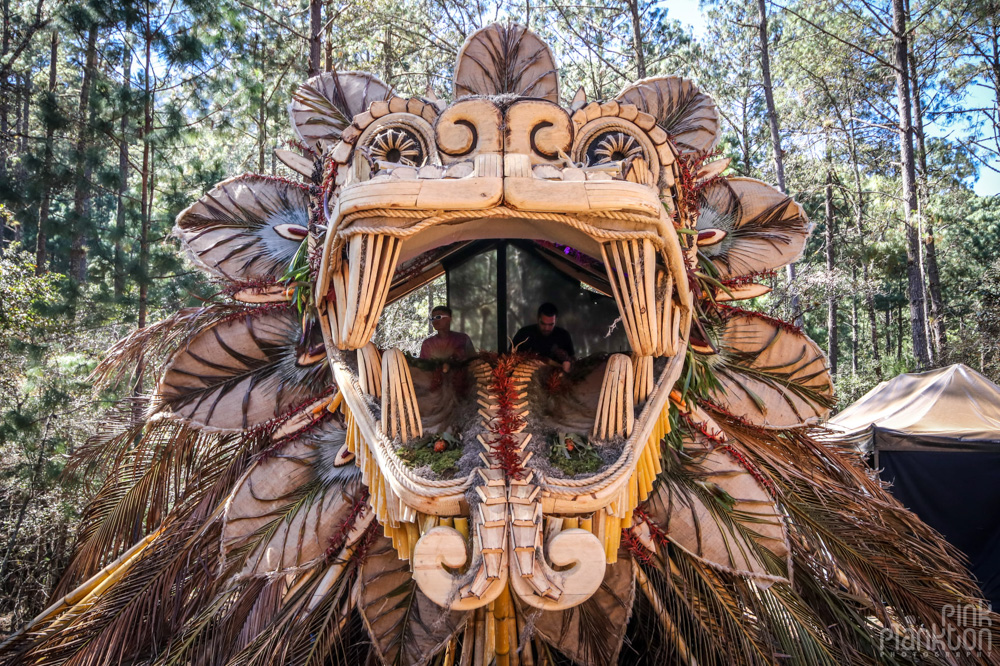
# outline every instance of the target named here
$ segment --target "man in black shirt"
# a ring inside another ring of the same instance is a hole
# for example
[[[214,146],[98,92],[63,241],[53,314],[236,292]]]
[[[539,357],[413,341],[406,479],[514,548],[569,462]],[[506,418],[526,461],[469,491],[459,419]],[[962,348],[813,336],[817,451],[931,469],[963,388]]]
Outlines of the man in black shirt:
[[[571,336],[565,329],[555,326],[558,313],[556,306],[551,303],[543,303],[539,308],[537,314],[538,318],[537,324],[523,327],[516,334],[513,339],[513,347],[520,352],[531,353],[550,359],[559,363],[565,372],[569,372],[575,354]]]

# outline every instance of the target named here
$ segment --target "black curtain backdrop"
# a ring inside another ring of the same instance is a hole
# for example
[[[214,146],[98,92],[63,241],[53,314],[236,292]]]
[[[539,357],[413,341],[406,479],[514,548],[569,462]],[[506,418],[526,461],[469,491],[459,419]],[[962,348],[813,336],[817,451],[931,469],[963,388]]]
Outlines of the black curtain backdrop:
[[[900,451],[879,451],[882,479],[892,483],[891,493],[929,525],[944,535],[948,541],[967,555],[970,567],[987,599],[995,609],[1000,609],[1000,452]]]
[[[498,301],[505,300],[506,337],[512,338],[520,327],[536,323],[538,306],[547,301],[554,303],[560,311],[556,323],[570,332],[578,358],[598,353],[630,352],[619,316],[615,300],[585,287],[538,256],[511,243],[505,243],[505,251],[498,253],[497,247],[477,248],[470,254],[456,257],[446,264],[448,303],[453,310],[452,328],[469,335],[478,350],[498,350]],[[506,271],[498,270],[498,260],[505,255]]]

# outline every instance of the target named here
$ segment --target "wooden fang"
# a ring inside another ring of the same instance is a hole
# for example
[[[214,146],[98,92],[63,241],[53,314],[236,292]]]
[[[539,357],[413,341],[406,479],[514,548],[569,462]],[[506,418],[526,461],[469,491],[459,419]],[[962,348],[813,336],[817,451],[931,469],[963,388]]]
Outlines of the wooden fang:
[[[348,270],[345,299],[346,303],[342,316],[338,293],[338,319],[340,335],[337,346],[343,349],[359,349],[371,340],[385,303],[399,256],[401,241],[397,238],[384,234],[369,234],[363,233],[352,236],[348,244]]]
[[[358,379],[363,392],[381,400],[382,392],[382,360],[380,352],[373,343],[369,342],[357,350],[358,370]]]
[[[655,386],[653,362],[653,356],[642,356],[633,354],[631,358],[632,360],[634,379],[634,398],[635,404],[639,404],[645,401],[651,393]]]
[[[655,247],[648,239],[635,239],[602,243],[602,253],[612,290],[620,311],[626,334],[633,351],[643,356],[650,356],[654,354],[659,336],[659,324],[657,315]]]
[[[609,358],[605,372],[592,435],[597,439],[606,441],[616,437],[629,437],[634,425],[634,379],[632,363],[627,355],[615,354]]]
[[[680,325],[679,313],[673,302],[674,283],[672,274],[668,271],[658,268],[656,277],[657,285],[657,292],[656,309],[658,328],[658,338],[655,352],[655,356],[673,356],[677,349]]]
[[[382,358],[382,371],[381,380],[383,393],[381,426],[384,433],[391,439],[399,438],[402,442],[406,442],[423,434],[420,416],[411,376],[405,356],[400,350],[395,348],[387,351]]]

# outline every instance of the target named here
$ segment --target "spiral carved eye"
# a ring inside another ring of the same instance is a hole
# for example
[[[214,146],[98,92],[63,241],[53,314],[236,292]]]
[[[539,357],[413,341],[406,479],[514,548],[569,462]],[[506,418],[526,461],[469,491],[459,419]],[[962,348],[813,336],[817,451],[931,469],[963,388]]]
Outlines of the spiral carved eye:
[[[373,160],[404,164],[408,166],[422,166],[426,160],[426,154],[421,142],[415,133],[402,127],[390,127],[381,130],[374,135],[369,145],[369,153]]]
[[[597,136],[589,145],[586,151],[587,165],[591,166],[605,163],[622,161],[634,157],[644,157],[644,152],[642,146],[634,136],[622,131],[608,131]]]

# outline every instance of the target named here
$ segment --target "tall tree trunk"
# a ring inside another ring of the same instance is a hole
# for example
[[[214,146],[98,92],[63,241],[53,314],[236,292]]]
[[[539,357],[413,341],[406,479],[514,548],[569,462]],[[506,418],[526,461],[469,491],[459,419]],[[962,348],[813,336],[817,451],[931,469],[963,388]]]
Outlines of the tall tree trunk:
[[[833,203],[833,180],[832,171],[828,170],[825,189],[825,255],[827,272],[828,276],[833,275],[835,264],[835,219]],[[837,297],[834,288],[831,286],[827,299],[827,315],[828,355],[831,374],[836,378],[838,361]]]
[[[869,275],[869,263],[866,258],[862,265],[865,298],[865,302],[870,326],[870,331],[872,354],[875,375],[878,380],[882,380],[881,356],[879,346],[879,341],[876,310],[874,303],[874,295],[871,288],[871,283]]]
[[[137,324],[138,329],[145,329],[148,309],[148,293],[150,276],[149,255],[149,240],[151,223],[152,149],[150,134],[153,126],[153,93],[150,80],[152,66],[151,59],[151,42],[153,37],[150,24],[150,18],[147,11],[145,31],[144,78],[144,100],[142,137],[143,149],[141,181],[140,207],[141,211],[139,261],[139,298]],[[137,369],[133,392],[137,395],[143,393],[144,371],[144,362]]]
[[[23,76],[21,120],[19,131],[19,151],[22,155],[28,152],[29,132],[30,106],[32,95],[32,84],[33,76],[30,66]]]
[[[383,77],[386,83],[391,86],[394,73],[393,68],[393,52],[391,27],[387,25],[384,28],[384,38],[382,43],[383,69]]]
[[[266,92],[264,86],[261,86],[257,124],[258,124],[258,173],[264,174],[266,166],[266,144],[267,140],[266,121]]]
[[[852,376],[856,376],[858,372],[859,348],[859,336],[858,313],[857,299],[856,295],[852,294],[851,301],[851,354]],[[852,265],[852,284],[857,286],[857,267]]]
[[[925,258],[924,267],[927,279],[929,299],[929,323],[935,355],[940,363],[947,352],[947,341],[946,324],[944,315],[945,309],[940,283],[932,220],[928,219],[926,235],[923,241]],[[916,152],[919,168],[919,182],[918,195],[923,202],[920,210],[925,212],[927,199],[929,194],[927,157],[923,119],[922,93],[916,65],[916,56],[910,52],[909,57],[910,80],[912,85],[914,130],[916,141]]]
[[[639,79],[646,78],[647,74],[644,52],[643,34],[640,13],[639,0],[628,0],[628,4],[632,23],[633,33],[633,48],[638,77]]]
[[[908,39],[906,29],[906,14],[903,0],[892,0],[894,56],[894,67],[896,79],[902,183],[902,193],[907,256],[907,293],[909,304],[913,351],[918,371],[929,367],[930,361],[927,350],[926,324],[924,314],[924,285],[919,263],[920,239],[913,218],[918,206],[915,177],[915,166],[912,131],[910,88],[908,62]]]
[[[325,67],[325,71],[330,72],[334,71],[333,56],[333,41],[332,37],[333,25],[333,4],[332,0],[327,0],[326,7],[325,44],[324,43],[325,54],[324,63]]]
[[[945,322],[945,308],[942,294],[939,269],[937,260],[933,221],[929,219],[925,240],[926,261],[925,265],[930,303],[931,328],[933,335],[938,363],[943,364],[947,356],[947,334]]]
[[[1,77],[0,82],[0,178],[6,178],[7,172],[8,148],[7,142],[9,117],[9,103],[12,97],[8,84],[7,77]],[[10,13],[9,0],[2,0],[2,37],[0,37],[0,59],[5,59],[10,49]],[[4,219],[0,216],[0,251],[2,251],[4,227]]]
[[[42,195],[37,226],[35,256],[36,254],[36,275],[42,275],[46,270],[46,263],[47,259],[46,248],[48,223],[51,201],[53,149],[54,143],[54,126],[50,118],[46,123],[46,128],[42,175]],[[56,90],[59,34],[54,29],[51,36],[49,77],[46,103],[54,110],[57,103]]]
[[[91,202],[91,193],[90,182],[92,174],[92,166],[86,154],[89,148],[91,123],[90,112],[90,93],[96,68],[96,50],[97,26],[95,22],[88,30],[86,53],[86,62],[81,85],[78,119],[79,125],[78,139],[76,149],[76,183],[73,204],[73,235],[69,258],[69,273],[71,278],[81,283],[86,281],[87,263],[87,228],[89,221]]]
[[[867,239],[865,227],[865,216],[866,206],[865,193],[861,178],[861,173],[857,148],[857,125],[855,119],[853,99],[849,99],[851,115],[848,146],[851,160],[855,194],[857,199],[855,209],[855,219],[856,229],[861,247],[865,245]],[[879,339],[874,301],[874,294],[870,288],[869,275],[869,260],[867,256],[862,255],[863,276],[865,287],[865,301],[870,323],[872,351],[876,377],[882,380],[881,359],[878,343]]]
[[[768,117],[777,183],[778,187],[783,193],[787,193],[786,187],[778,117],[774,101],[769,54],[769,42],[767,22],[767,0],[758,0],[760,49],[760,56],[763,86]],[[802,326],[803,322],[800,301],[794,282],[796,277],[796,267],[793,262],[786,267],[794,323],[798,326]]]
[[[902,306],[900,305],[897,309],[896,317],[897,329],[897,337],[896,342],[897,346],[896,351],[896,360],[899,364],[902,360],[902,351],[903,329],[903,317]]]
[[[126,234],[126,215],[129,168],[129,119],[131,112],[131,49],[127,41],[124,45],[123,66],[122,114],[120,122],[119,155],[119,184],[117,196],[115,246],[114,249],[114,292],[116,300],[121,300],[125,292],[125,274],[123,245]]]
[[[309,7],[310,25],[308,77],[317,76],[321,72],[322,36],[322,31],[323,23],[322,18],[323,0],[310,0]]]
[[[7,76],[0,77],[0,178],[6,178],[7,174],[8,147],[7,142],[9,131],[9,109],[8,105],[12,96],[8,86]],[[5,60],[10,50],[11,34],[11,13],[9,0],[2,0],[2,35],[0,35],[0,60]],[[0,253],[2,253],[4,232],[4,219],[0,216]]]
[[[887,358],[891,353],[891,335],[892,313],[892,307],[887,307],[885,311],[885,354]]]

